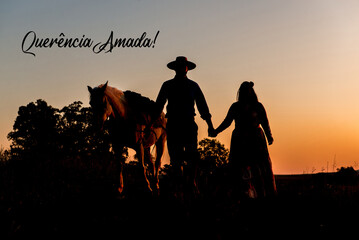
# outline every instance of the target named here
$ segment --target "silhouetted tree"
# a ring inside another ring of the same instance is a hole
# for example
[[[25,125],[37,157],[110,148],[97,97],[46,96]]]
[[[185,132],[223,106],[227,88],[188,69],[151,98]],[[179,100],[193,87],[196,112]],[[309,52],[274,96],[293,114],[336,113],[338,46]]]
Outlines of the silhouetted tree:
[[[352,166],[348,167],[342,167],[337,169],[337,174],[343,176],[348,176],[357,177],[359,174]]]
[[[225,167],[228,163],[229,150],[222,144],[217,140],[215,139],[211,139],[205,138],[199,142],[199,146],[198,149],[202,163],[202,164],[206,170],[210,173],[214,171],[219,168]]]
[[[61,142],[61,147],[63,151],[67,155],[75,155],[80,153],[83,149],[85,145],[84,141],[85,137],[84,135],[87,127],[86,122],[83,116],[80,111],[82,102],[77,101],[67,106],[60,110],[61,115],[59,123],[59,129],[61,137],[60,136]]]
[[[205,138],[199,142],[198,151],[200,156],[201,162],[200,166],[201,170],[209,174],[213,173],[216,169],[225,167],[228,163],[229,151],[226,147],[217,140]],[[167,175],[165,176],[171,175],[172,171],[172,165],[166,164],[161,168],[160,173],[162,175]]]
[[[19,108],[18,115],[13,126],[13,131],[8,134],[8,139],[12,142],[10,147],[12,157],[17,159],[22,158],[41,158],[55,152],[59,138],[59,134],[57,130],[57,126],[59,119],[59,110],[50,106],[43,100],[40,99],[35,102],[31,102],[26,106],[22,106]]]
[[[98,132],[93,128],[92,123],[92,113],[89,108],[82,108],[82,102],[76,101],[60,110],[60,114],[59,125],[60,143],[61,152],[67,157],[71,156],[86,155],[90,155],[94,151],[99,149],[102,145],[102,151],[109,151],[110,147],[108,140],[105,135]]]
[[[113,155],[111,152],[111,141],[106,123],[102,132],[93,126],[93,119],[92,110],[89,108],[82,107],[82,102],[76,101],[59,110],[50,106],[43,100],[37,100],[19,108],[18,115],[13,126],[13,130],[8,134],[8,138],[11,142],[10,152],[13,159],[42,160],[64,159],[73,162],[77,162],[77,166],[94,165],[93,161],[97,160],[97,165],[102,164],[102,160],[109,161],[113,160]],[[123,158],[128,158],[128,153],[127,148],[123,148]]]
[[[0,149],[0,164],[8,162],[8,161],[10,158],[10,152],[2,147]]]
[[[170,173],[171,169],[171,165],[169,164],[165,164],[165,165],[161,167],[160,172],[161,175],[168,175]]]

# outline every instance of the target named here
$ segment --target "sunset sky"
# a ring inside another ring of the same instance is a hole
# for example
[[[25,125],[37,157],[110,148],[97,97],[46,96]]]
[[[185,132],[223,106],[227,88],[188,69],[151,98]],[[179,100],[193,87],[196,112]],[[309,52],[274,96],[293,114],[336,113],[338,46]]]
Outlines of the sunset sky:
[[[1,76],[0,99],[0,145],[6,149],[10,146],[6,135],[11,131],[19,107],[41,98],[54,107],[61,108],[79,99],[88,107],[87,85],[94,87],[109,80],[109,85],[125,90],[132,90],[155,100],[163,81],[173,78],[174,72],[165,66],[181,54],[197,64],[197,68],[189,72],[188,76],[199,84],[204,93],[213,116],[213,125],[218,126],[224,118],[230,106],[235,100],[237,90],[243,81],[253,81],[259,99],[266,108],[274,139],[273,145],[269,147],[275,174],[290,174],[326,170],[333,171],[333,167],[350,166],[359,167],[359,1],[303,0],[254,0],[212,1],[208,0],[156,1],[78,1],[2,0],[0,4],[0,70]],[[91,48],[31,48],[37,57],[22,52],[21,46],[24,36],[30,31],[34,31],[39,38],[58,38],[62,32],[66,38],[90,38],[95,42],[106,42],[112,30],[115,38],[140,37],[145,31],[148,38],[154,38],[155,34],[160,31],[153,48],[115,48],[112,52],[95,54]],[[216,138],[229,148],[232,127],[221,134]],[[207,136],[206,123],[197,116],[199,128],[199,140]]]

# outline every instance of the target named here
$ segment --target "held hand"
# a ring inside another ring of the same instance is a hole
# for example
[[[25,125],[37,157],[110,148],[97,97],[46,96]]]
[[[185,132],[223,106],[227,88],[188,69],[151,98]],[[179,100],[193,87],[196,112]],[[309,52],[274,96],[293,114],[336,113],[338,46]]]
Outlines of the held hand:
[[[208,131],[208,136],[211,137],[216,137],[217,136],[217,132],[213,129],[215,128],[209,128]]]

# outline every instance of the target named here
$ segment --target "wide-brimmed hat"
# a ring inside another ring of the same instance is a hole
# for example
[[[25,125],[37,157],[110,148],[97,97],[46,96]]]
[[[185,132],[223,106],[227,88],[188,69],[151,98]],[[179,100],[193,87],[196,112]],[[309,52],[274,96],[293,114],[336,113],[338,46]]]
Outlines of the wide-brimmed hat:
[[[167,66],[169,69],[176,70],[178,67],[187,66],[189,71],[195,68],[196,66],[196,64],[187,60],[187,58],[183,56],[178,56],[175,61],[173,61],[167,64]]]

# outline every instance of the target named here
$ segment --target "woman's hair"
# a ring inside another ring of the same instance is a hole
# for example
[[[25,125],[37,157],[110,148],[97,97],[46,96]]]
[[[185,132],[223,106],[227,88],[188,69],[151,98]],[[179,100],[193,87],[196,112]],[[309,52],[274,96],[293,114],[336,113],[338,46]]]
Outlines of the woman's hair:
[[[246,81],[242,83],[237,93],[237,101],[240,102],[250,103],[254,103],[258,102],[258,99],[256,94],[253,88],[254,84],[255,83],[251,82]]]

